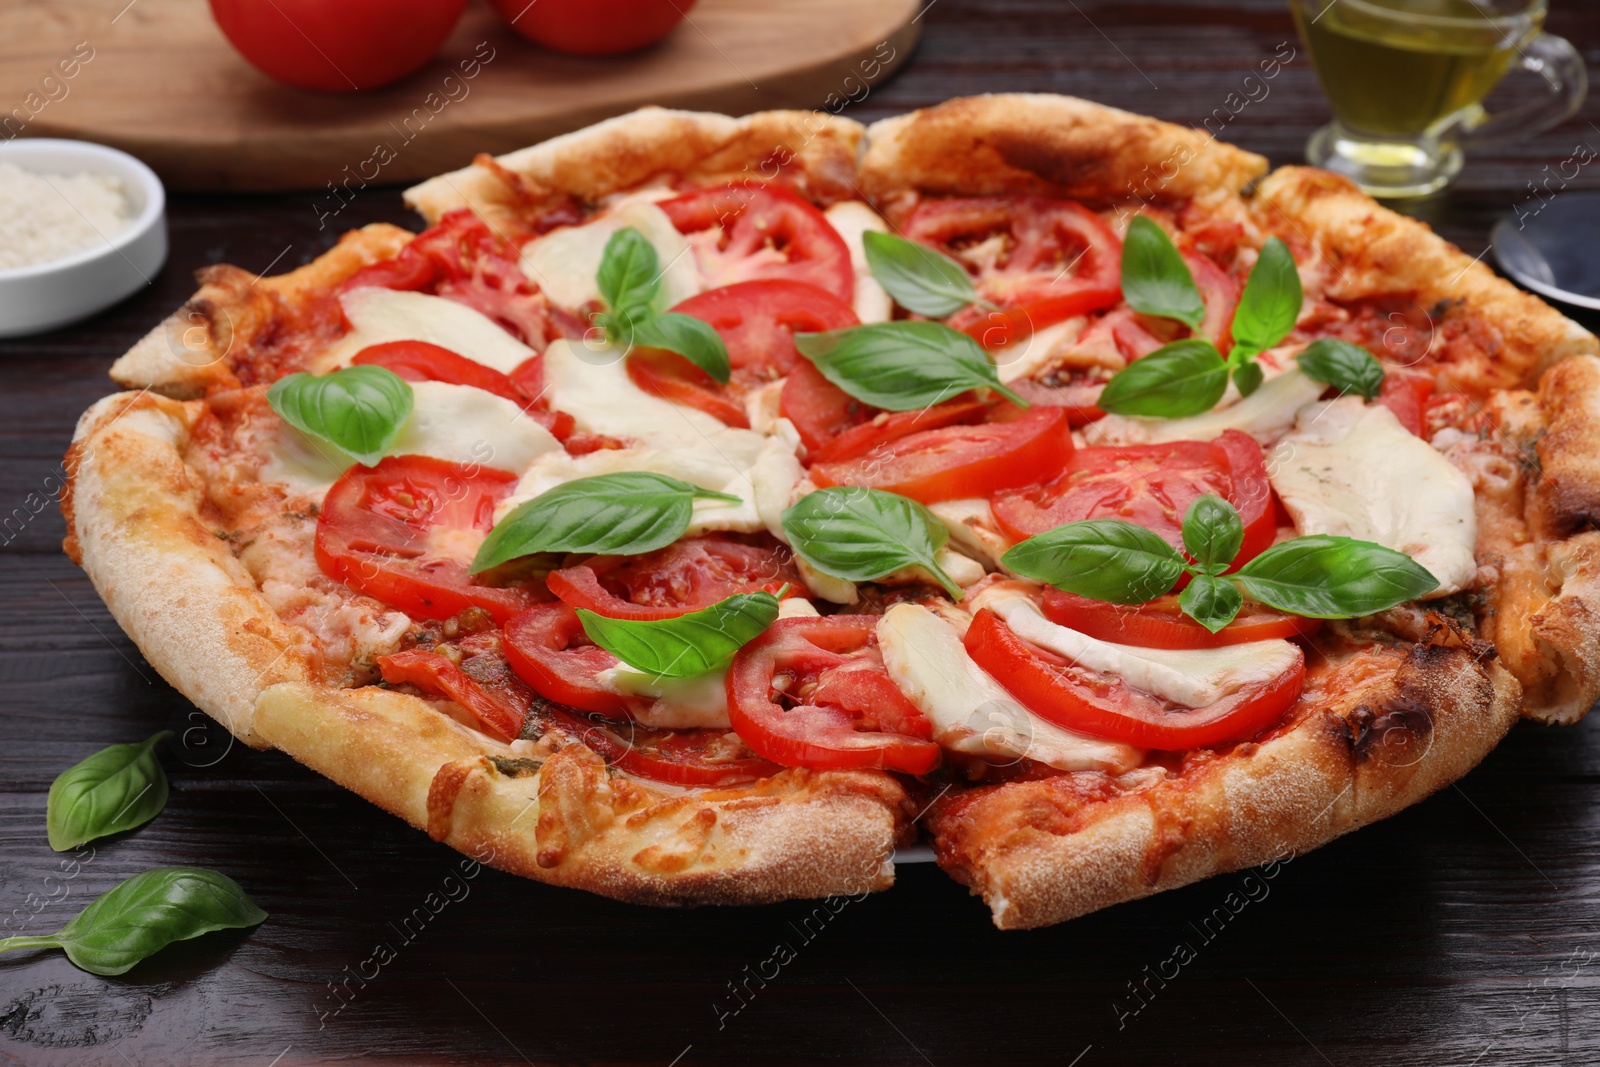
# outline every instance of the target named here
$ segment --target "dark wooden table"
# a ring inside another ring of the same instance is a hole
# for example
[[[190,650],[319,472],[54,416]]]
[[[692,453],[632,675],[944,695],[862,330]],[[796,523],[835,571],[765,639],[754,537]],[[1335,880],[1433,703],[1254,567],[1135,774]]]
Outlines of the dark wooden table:
[[[149,289],[83,326],[0,347],[0,914],[12,932],[47,932],[116,881],[154,865],[203,864],[235,876],[272,915],[249,935],[219,934],[167,950],[118,980],[78,972],[56,953],[0,957],[0,1061],[33,1064],[288,1064],[329,1062],[699,1064],[748,1062],[1130,1064],[1596,1064],[1600,1049],[1600,722],[1560,730],[1524,724],[1470,777],[1403,815],[1251,879],[1233,874],[1036,933],[997,933],[983,907],[931,865],[904,866],[894,890],[848,906],[808,939],[799,928],[811,905],[670,912],[631,907],[486,871],[459,881],[458,856],[282,756],[234,746],[153,672],[60,551],[59,463],[77,413],[106,391],[109,362],[190,293],[193,269],[224,260],[258,272],[304,263],[332,243],[307,196],[182,198],[171,205],[172,260]],[[1325,108],[1282,1],[1163,3],[934,0],[917,57],[897,80],[876,88],[849,113],[869,120],[956,95],[993,90],[1062,91],[1214,130],[1279,162],[1295,161]],[[184,739],[166,758],[174,789],[168,809],[145,829],[83,849],[74,876],[64,876],[44,837],[45,794],[53,775],[93,750],[168,727]],[[1470,162],[1455,190],[1416,209],[1472,255],[1484,250],[1489,224],[1547,181],[1580,142],[1600,146],[1599,105],[1556,131]],[[1600,49],[1600,7],[1559,0],[1549,23],[1592,58]],[[337,221],[410,221],[394,189],[364,191]],[[1298,54],[1270,83],[1244,81],[1282,45]],[[781,942],[796,953],[779,974],[756,975]],[[1600,187],[1600,168],[1547,187]],[[450,893],[435,915],[423,900]]]

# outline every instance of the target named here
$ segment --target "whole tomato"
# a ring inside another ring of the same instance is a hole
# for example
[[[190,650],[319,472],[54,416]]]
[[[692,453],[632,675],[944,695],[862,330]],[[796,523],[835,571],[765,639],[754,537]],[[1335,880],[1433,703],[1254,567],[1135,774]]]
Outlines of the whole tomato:
[[[587,56],[615,55],[638,50],[661,39],[679,23],[694,4],[694,0],[492,0],[501,17],[518,33],[534,42],[564,53]]]
[[[435,53],[459,19],[467,0],[210,0],[212,12],[223,33],[246,60],[269,76],[293,86],[328,92],[354,92],[382,87],[418,69]]]

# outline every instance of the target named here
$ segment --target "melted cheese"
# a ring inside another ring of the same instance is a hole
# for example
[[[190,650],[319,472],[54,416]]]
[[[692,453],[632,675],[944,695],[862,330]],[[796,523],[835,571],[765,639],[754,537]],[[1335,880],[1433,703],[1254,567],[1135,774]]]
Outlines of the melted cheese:
[[[710,414],[648,394],[633,384],[624,365],[624,351],[618,348],[557,340],[546,349],[543,365],[545,396],[552,408],[572,414],[577,428],[590,433],[646,441],[693,441],[730,428]]]
[[[1082,431],[1085,441],[1092,445],[1130,445],[1188,440],[1210,441],[1230,429],[1237,429],[1249,434],[1264,445],[1270,445],[1292,427],[1301,408],[1317,400],[1326,387],[1295,368],[1270,377],[1250,396],[1195,416],[1169,419],[1111,415],[1092,423]]]
[[[656,250],[660,272],[660,286],[653,306],[662,312],[705,288],[687,242],[664,212],[643,196],[623,200],[601,216],[585,224],[559,228],[529,242],[523,249],[519,263],[524,273],[537,284],[551,301],[570,310],[602,298],[596,280],[606,244],[614,233],[629,226],[639,231]]]
[[[1087,321],[1085,317],[1079,316],[1059,322],[1035,332],[1021,342],[1006,346],[993,353],[999,379],[1004,383],[1009,383],[1053,368],[1072,347],[1082,334]]]
[[[506,374],[536,353],[485,315],[456,301],[420,293],[365,286],[341,295],[340,304],[353,329],[317,357],[312,370],[319,375],[346,365],[361,349],[379,343],[407,340],[430,342]]]
[[[648,705],[632,707],[633,719],[641,725],[652,729],[730,728],[725,685],[726,669],[685,678],[661,678],[620,664],[598,673],[595,677],[598,683],[650,701]]]
[[[1329,534],[1375,542],[1406,554],[1432,573],[1441,586],[1428,597],[1444,596],[1469,586],[1476,576],[1476,514],[1471,480],[1430,445],[1408,432],[1385,406],[1364,404],[1358,397],[1346,397],[1302,411],[1298,431],[1282,439],[1268,454],[1267,467],[1273,485],[1302,535]]]
[[[931,511],[946,526],[953,544],[991,569],[1000,569],[1000,559],[1011,546],[999,529],[988,501],[979,497],[947,501],[929,505]]]
[[[853,307],[861,323],[885,322],[891,318],[893,305],[891,299],[872,274],[864,252],[863,234],[868,231],[887,232],[888,228],[883,218],[861,201],[843,201],[825,210],[824,215],[849,248],[851,261],[855,276]]]

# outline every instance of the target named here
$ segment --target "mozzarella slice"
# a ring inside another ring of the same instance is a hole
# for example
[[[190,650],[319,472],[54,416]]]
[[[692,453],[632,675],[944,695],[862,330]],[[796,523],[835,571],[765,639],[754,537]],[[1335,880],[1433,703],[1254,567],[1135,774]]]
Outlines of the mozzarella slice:
[[[661,678],[620,664],[596,674],[596,681],[605,686],[613,686],[625,692],[651,701],[647,707],[633,709],[634,720],[641,725],[652,729],[730,728],[725,685],[726,669],[685,678]]]
[[[892,300],[872,274],[864,250],[863,235],[868,231],[887,232],[888,228],[883,218],[861,201],[843,201],[825,210],[824,215],[848,246],[855,277],[853,305],[858,318],[862,323],[887,322],[892,314]]]
[[[1053,368],[1065,353],[1069,351],[1083,332],[1088,318],[1080,316],[1059,322],[1033,333],[1025,340],[998,350],[994,354],[999,379],[1005,384]]]
[[[523,271],[555,303],[571,310],[602,298],[596,278],[608,240],[618,231],[629,226],[639,231],[656,250],[660,273],[660,285],[654,305],[661,312],[702,290],[703,285],[688,244],[662,209],[644,198],[626,199],[599,217],[585,224],[559,228],[529,242],[523,249],[519,262]]]
[[[1272,443],[1293,427],[1299,409],[1317,400],[1325,388],[1324,384],[1311,379],[1296,367],[1270,378],[1248,397],[1199,415],[1172,419],[1111,415],[1092,423],[1082,431],[1085,441],[1092,445],[1130,445],[1188,440],[1209,441],[1230,429],[1243,430],[1266,446]]]
[[[1029,597],[1006,585],[996,585],[974,597],[973,610],[986,607],[996,612],[1016,634],[1024,640],[1100,673],[1116,675],[1134,687],[1188,708],[1207,707],[1245,687],[1274,679],[1300,662],[1300,652],[1290,641],[1278,639],[1234,645],[1214,649],[1180,650],[1150,649],[1101,641],[1047,620]]]
[[[571,414],[578,429],[589,433],[648,441],[696,441],[729,429],[724,423],[707,413],[651,395],[638,388],[627,375],[622,348],[557,340],[546,349],[543,365],[545,396],[552,408]]]
[[[1475,495],[1469,478],[1427,443],[1408,432],[1385,406],[1364,404],[1358,397],[1346,397],[1302,411],[1298,431],[1283,438],[1267,455],[1267,468],[1273,485],[1302,535],[1329,534],[1375,542],[1409,555],[1441,583],[1429,598],[1451,594],[1469,586],[1477,576]]]
[[[1081,736],[1038,717],[1018,701],[970,658],[955,630],[926,608],[911,603],[891,606],[876,626],[876,634],[887,672],[906,697],[933,722],[936,742],[950,750],[996,759],[1030,758],[1065,771],[1094,770],[1116,775],[1137,766],[1143,754],[1133,746]]]
[[[343,294],[339,302],[353,329],[318,356],[313,363],[313,372],[321,374],[346,365],[361,349],[378,343],[412,340],[430,342],[506,374],[536,353],[479,311],[455,301],[420,293],[365,286]]]
[[[931,511],[946,526],[953,544],[991,569],[1001,569],[1000,561],[1010,544],[999,529],[988,501],[979,497],[947,501],[929,505]]]

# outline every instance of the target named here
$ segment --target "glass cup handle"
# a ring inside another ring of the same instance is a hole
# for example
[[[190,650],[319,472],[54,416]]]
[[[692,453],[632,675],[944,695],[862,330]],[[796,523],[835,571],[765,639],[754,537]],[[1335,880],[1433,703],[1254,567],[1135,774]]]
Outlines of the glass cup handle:
[[[1574,46],[1564,38],[1548,34],[1541,34],[1519,50],[1521,55],[1520,68],[1541,75],[1549,90],[1549,98],[1480,118],[1461,127],[1456,138],[1461,144],[1469,146],[1511,141],[1547,130],[1572,116],[1584,101],[1587,88],[1587,76],[1584,63]]]

